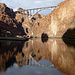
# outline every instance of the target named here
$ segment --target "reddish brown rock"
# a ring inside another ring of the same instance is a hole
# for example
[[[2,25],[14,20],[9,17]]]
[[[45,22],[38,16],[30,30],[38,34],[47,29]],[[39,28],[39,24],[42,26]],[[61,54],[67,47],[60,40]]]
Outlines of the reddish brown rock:
[[[1,21],[7,24],[17,28],[16,24],[14,23],[14,19],[10,18],[9,15],[1,14],[0,15],[0,21]]]
[[[12,9],[7,7],[4,3],[0,3],[0,14],[3,14],[8,15],[12,18],[16,17],[15,16],[15,14]]]
[[[16,15],[16,20],[19,22],[18,20],[21,20],[21,22],[25,21],[23,20],[26,19],[27,15],[26,17],[27,14],[29,18],[29,12],[26,10],[22,8],[18,8],[16,12],[15,11]],[[19,16],[19,17],[18,18],[18,16]]]
[[[34,18],[39,19],[45,18],[45,15],[42,15],[37,13],[37,14],[34,15]]]
[[[24,16],[20,14],[16,14],[15,18],[18,23],[22,23],[24,21],[23,17]]]
[[[25,14],[29,14],[30,13],[26,10],[22,8],[18,8],[17,11],[24,10],[25,12]],[[23,12],[22,11],[22,13],[23,13]]]
[[[27,35],[27,36],[31,37],[29,36],[33,36],[33,29],[32,31],[34,24],[38,24],[39,26],[39,22],[40,20],[45,18],[45,16],[37,13],[38,14],[35,14],[33,18],[30,20],[29,18],[24,20],[23,24],[22,22],[22,27],[23,27],[25,32]]]
[[[13,10],[9,8],[4,4],[0,4],[0,8],[1,6],[0,11],[1,9],[0,16],[0,21],[4,22],[4,23],[12,26],[13,27],[17,28],[17,30],[21,31],[20,34],[23,33],[27,32],[25,33],[29,36],[37,37],[41,37],[43,33],[47,34],[48,37],[62,37],[65,33],[66,31],[70,29],[70,30],[73,29],[74,31],[75,25],[74,27],[75,23],[75,11],[74,7],[75,5],[74,0],[66,0],[66,1],[59,3],[57,6],[49,15],[45,16],[38,14],[36,14],[32,20],[26,19],[28,20],[24,20],[23,12],[22,14],[18,13],[15,13],[15,16]],[[24,10],[25,9],[19,8],[18,11],[20,10]],[[25,11],[25,14],[29,12],[27,11]],[[75,36],[75,34],[71,35],[74,36]],[[24,32],[23,30],[24,28]],[[25,16],[26,18],[26,15]]]
[[[31,20],[28,19],[24,20],[24,22],[22,24],[23,29],[24,27],[24,32],[26,33],[28,37],[32,36],[32,25],[33,25]]]

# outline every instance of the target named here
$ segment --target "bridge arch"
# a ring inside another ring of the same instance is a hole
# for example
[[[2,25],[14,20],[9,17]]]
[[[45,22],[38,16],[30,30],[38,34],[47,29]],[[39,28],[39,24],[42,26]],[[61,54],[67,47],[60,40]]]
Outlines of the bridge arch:
[[[51,8],[47,7],[49,8],[45,7],[47,8],[42,8],[36,11],[30,18],[31,19],[39,12],[44,10],[47,9],[52,9],[54,7]]]
[[[23,15],[24,19],[28,19],[27,18],[31,19],[35,16],[34,15],[43,10],[51,8],[51,9],[57,7],[55,6],[48,6],[50,7],[46,7],[36,8],[24,10],[20,10],[16,11]],[[26,11],[30,13],[25,13]],[[26,14],[26,18],[25,16]],[[36,11],[35,12],[35,10],[36,10]],[[32,14],[32,12],[33,12],[33,13]]]

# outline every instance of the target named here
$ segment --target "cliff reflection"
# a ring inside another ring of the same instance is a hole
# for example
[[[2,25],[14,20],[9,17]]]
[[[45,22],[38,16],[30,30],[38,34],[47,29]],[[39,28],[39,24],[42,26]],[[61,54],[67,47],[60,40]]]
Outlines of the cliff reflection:
[[[30,40],[25,42],[21,41],[23,42],[19,41],[21,42],[17,41],[19,42],[0,42],[0,62],[1,60],[0,65],[0,71],[4,71],[4,70],[8,68],[6,67],[12,66],[14,62],[18,63],[19,66],[21,66],[20,63],[20,61],[22,65],[28,65],[29,63],[30,57],[28,56],[32,55],[36,61],[47,59],[47,60],[51,61],[58,70],[69,75],[75,75],[75,49],[71,44],[69,48],[66,44],[66,43],[63,42],[62,39],[48,39],[48,41],[44,43],[40,40],[42,39],[32,39],[34,40]]]
[[[75,39],[63,39],[64,43],[68,45],[66,46],[74,47],[75,49]]]
[[[36,56],[35,58],[38,62],[39,58],[40,60],[45,59],[49,60],[50,61],[54,64],[56,68],[62,72],[67,74],[68,75],[75,75],[75,48],[71,46],[74,46],[72,44],[70,45],[69,43],[70,47],[67,46],[62,40],[62,39],[57,40],[59,39],[50,39],[45,43],[43,43],[39,40],[34,40],[33,47],[34,52]]]
[[[0,41],[0,71],[4,71],[5,70],[12,65],[13,65],[13,64],[16,60],[15,55],[16,57],[17,53],[21,53],[22,52],[22,48],[24,44],[24,42],[16,42],[4,41]]]

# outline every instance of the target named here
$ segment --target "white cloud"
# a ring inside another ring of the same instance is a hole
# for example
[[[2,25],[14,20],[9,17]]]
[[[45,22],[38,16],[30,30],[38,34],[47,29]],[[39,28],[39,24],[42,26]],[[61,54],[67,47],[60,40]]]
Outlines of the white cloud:
[[[35,1],[33,2],[37,4],[42,3],[42,1]]]

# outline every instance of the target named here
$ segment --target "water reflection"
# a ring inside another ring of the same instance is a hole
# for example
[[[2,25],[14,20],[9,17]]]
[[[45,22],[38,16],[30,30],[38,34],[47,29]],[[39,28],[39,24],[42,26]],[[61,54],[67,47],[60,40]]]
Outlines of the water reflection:
[[[54,64],[55,67],[61,72],[68,75],[75,75],[75,52],[74,40],[73,40],[70,45],[70,41],[68,39],[69,43],[67,41],[67,40],[62,41],[62,39],[48,39],[48,41],[44,43],[40,40],[42,39],[32,39],[34,40],[30,40],[25,42],[21,41],[17,41],[16,43],[16,41],[12,42],[8,41],[0,41],[0,71],[4,71],[5,70],[9,67],[13,65],[15,63],[17,63],[20,67],[24,65],[29,65],[30,63],[30,55],[38,62],[43,60],[47,60],[51,62],[53,64]],[[69,48],[66,44],[68,43],[69,44]],[[72,46],[72,44],[73,42],[73,44]],[[74,47],[71,47],[73,46],[74,46]]]
[[[20,42],[13,41],[15,42],[5,41],[0,41],[0,71],[4,71],[5,70],[9,67],[13,65],[13,64],[16,60],[15,55],[16,57],[17,53],[21,53],[22,52],[22,48],[24,44],[24,42],[18,41]]]
[[[68,45],[66,46],[75,47],[75,39],[63,39],[64,43]]]

